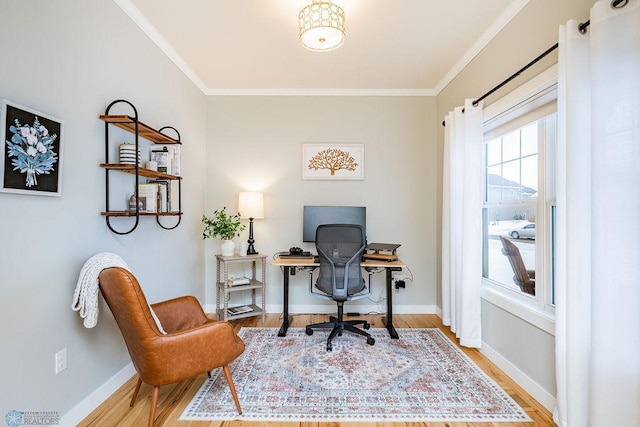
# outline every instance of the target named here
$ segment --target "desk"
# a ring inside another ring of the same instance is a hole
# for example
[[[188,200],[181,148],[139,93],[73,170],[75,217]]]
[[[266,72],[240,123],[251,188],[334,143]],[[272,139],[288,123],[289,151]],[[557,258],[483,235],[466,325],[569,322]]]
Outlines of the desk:
[[[301,267],[319,267],[320,264],[316,262],[311,258],[307,259],[281,258],[276,258],[271,265],[282,267],[284,271],[283,284],[283,322],[278,334],[279,337],[285,337],[292,319],[288,312],[289,280],[292,268]],[[382,320],[391,338],[398,339],[398,335],[393,325],[392,295],[392,271],[401,271],[406,265],[399,259],[395,261],[368,260],[361,262],[361,267],[384,268],[386,273],[386,285],[387,315]]]

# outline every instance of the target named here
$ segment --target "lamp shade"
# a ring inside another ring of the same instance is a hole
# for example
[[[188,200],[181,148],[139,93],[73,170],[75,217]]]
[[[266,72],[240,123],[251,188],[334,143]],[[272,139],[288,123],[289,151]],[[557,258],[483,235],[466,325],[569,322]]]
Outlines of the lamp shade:
[[[327,51],[335,49],[341,46],[345,40],[345,14],[342,8],[332,3],[323,1],[315,1],[301,10],[299,14],[299,35],[303,46],[309,50],[318,51]]]
[[[249,218],[260,219],[264,218],[264,211],[263,192],[239,192],[238,211],[241,217],[242,218]]]

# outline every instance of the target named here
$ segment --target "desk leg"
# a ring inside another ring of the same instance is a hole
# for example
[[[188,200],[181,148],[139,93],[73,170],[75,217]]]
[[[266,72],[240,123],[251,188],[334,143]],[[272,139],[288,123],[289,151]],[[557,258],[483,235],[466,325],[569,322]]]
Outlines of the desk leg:
[[[399,337],[397,332],[393,324],[393,319],[392,298],[393,294],[392,283],[392,271],[401,271],[401,268],[395,267],[386,267],[386,280],[387,312],[387,316],[382,318],[382,321],[385,325],[392,339],[398,339]]]
[[[289,327],[292,320],[288,313],[289,282],[290,270],[291,267],[287,266],[284,266],[283,291],[283,322],[278,334],[279,337],[284,337]]]

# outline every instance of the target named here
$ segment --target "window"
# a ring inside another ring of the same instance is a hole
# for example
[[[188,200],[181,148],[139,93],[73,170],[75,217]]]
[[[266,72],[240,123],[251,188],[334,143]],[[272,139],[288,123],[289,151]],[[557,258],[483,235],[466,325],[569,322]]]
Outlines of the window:
[[[509,302],[508,307],[520,306],[544,314],[547,318],[552,317],[554,300],[553,262],[555,241],[555,181],[556,93],[555,80],[551,79],[534,91],[529,90],[524,98],[508,102],[508,106],[499,109],[500,102],[485,109],[483,164],[484,173],[483,234],[483,273],[485,288]],[[504,244],[500,237],[507,239],[516,246],[526,269],[534,272],[535,286],[526,286],[520,282],[522,273],[503,252]]]

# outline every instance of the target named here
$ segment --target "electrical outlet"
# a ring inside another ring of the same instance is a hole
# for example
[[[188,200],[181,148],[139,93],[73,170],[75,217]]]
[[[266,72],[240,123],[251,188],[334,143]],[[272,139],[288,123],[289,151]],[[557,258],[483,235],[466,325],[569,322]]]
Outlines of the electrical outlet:
[[[67,368],[67,351],[66,347],[55,354],[55,373],[56,375],[63,371]]]
[[[407,279],[406,275],[404,274],[397,273],[393,273],[392,277],[394,285],[396,290],[400,288],[405,288],[406,284],[405,280]]]

